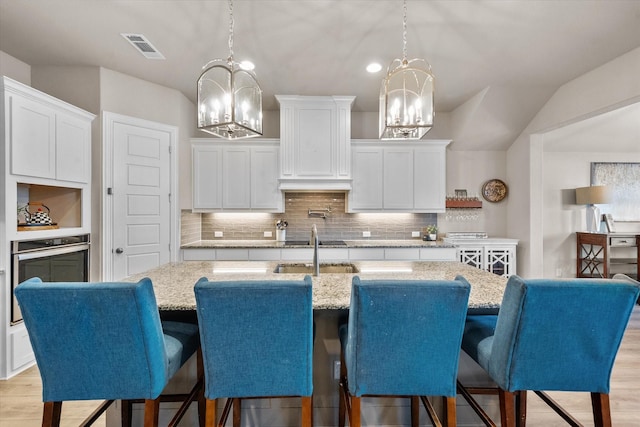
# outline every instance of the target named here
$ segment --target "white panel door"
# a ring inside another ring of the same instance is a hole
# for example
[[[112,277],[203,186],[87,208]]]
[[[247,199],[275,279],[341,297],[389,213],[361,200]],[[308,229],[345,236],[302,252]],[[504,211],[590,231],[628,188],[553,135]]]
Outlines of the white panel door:
[[[114,168],[113,179],[113,280],[118,280],[133,274],[140,273],[170,261],[170,208],[170,192],[171,172],[170,151],[171,133],[149,127],[115,122],[114,126],[113,157]]]

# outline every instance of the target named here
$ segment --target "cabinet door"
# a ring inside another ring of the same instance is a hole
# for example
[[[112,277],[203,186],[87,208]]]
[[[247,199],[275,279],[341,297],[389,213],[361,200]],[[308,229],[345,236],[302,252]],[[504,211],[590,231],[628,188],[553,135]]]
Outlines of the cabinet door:
[[[294,148],[295,169],[297,177],[329,177],[335,175],[335,135],[332,130],[335,122],[335,114],[332,108],[310,107],[300,107],[297,112],[298,126],[297,130],[299,139]]]
[[[484,254],[484,248],[481,246],[474,247],[472,246],[466,246],[457,248],[458,258],[459,261],[465,264],[467,264],[480,269],[485,269]]]
[[[279,153],[277,147],[256,147],[251,150],[251,207],[255,209],[267,209],[281,211],[283,210],[283,196],[278,187],[279,165]]]
[[[508,277],[516,273],[515,270],[515,247],[501,247],[487,246],[485,249],[485,269],[490,272],[501,276]]]
[[[251,187],[250,189],[251,158],[250,149],[241,147],[236,148],[232,147],[225,147],[223,153],[223,208],[228,209],[249,209],[251,199],[250,195]]]
[[[90,123],[86,121],[77,119],[73,117],[58,113],[56,117],[56,178],[60,180],[86,183],[90,182],[90,170],[91,160],[90,156],[91,134]]]
[[[414,191],[414,186],[413,149],[409,148],[399,148],[397,149],[384,149],[384,158],[383,203],[384,209],[394,209],[412,210],[414,205],[413,195]]]
[[[352,170],[353,178],[352,189],[349,195],[349,211],[366,210],[377,210],[382,209],[383,167],[383,149],[378,147],[366,148],[354,148],[352,155]]]
[[[12,95],[10,99],[11,147],[11,174],[55,179],[55,111],[39,103],[18,96]]]
[[[445,212],[446,186],[446,166],[445,147],[426,147],[414,149],[414,210],[424,212]]]
[[[194,145],[192,148],[193,184],[192,182],[193,196],[192,204],[194,209],[222,209],[222,148],[210,146]]]

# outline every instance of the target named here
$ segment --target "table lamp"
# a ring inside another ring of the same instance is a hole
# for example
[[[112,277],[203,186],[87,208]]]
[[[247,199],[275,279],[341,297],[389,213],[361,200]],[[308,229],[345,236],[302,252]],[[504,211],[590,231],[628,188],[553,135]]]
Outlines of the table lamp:
[[[609,188],[603,185],[598,186],[593,186],[576,188],[576,204],[581,205],[587,205],[586,214],[587,231],[595,233],[599,231],[600,221],[601,217],[599,208],[594,205],[610,203],[611,198]]]

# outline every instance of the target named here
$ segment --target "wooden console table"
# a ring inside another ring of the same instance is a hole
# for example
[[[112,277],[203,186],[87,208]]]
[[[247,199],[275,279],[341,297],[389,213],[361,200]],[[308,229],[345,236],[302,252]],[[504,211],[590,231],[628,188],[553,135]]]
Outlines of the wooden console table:
[[[610,278],[616,273],[624,273],[636,279],[638,278],[638,266],[640,262],[640,235],[623,233],[597,233],[577,232],[577,256],[576,277],[593,277]]]

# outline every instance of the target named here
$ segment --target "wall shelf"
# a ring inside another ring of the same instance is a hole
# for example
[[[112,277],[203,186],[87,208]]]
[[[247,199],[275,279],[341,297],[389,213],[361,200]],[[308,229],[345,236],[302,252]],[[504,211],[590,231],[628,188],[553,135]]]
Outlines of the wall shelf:
[[[446,208],[449,209],[451,208],[456,209],[469,209],[482,208],[482,201],[478,200],[454,200],[446,199]]]

